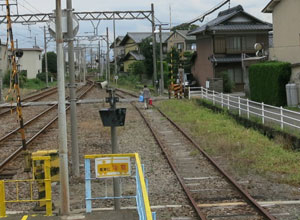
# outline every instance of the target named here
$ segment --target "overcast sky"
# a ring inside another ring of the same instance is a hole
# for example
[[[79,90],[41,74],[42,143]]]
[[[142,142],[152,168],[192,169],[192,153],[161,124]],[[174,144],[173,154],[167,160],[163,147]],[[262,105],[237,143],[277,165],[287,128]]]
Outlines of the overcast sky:
[[[151,3],[154,3],[155,11],[155,17],[162,22],[169,23],[170,19],[169,8],[171,5],[172,23],[175,25],[188,21],[202,14],[221,2],[222,0],[138,0],[107,0],[103,1],[99,0],[73,0],[73,8],[77,11],[102,11],[125,10],[150,10],[151,6]],[[43,47],[43,37],[42,24],[26,26],[22,25],[13,25],[14,36],[19,40],[20,47],[32,47],[34,44],[34,36],[37,36],[37,42],[38,46]],[[55,6],[55,0],[18,0],[19,6],[19,14],[38,13],[44,12],[48,13],[54,10]],[[267,4],[271,0],[231,0],[231,7],[241,4],[247,12],[265,21],[272,22],[271,15],[261,13],[261,11]],[[151,31],[151,25],[149,21],[142,21],[116,21],[116,31],[117,35],[124,35],[129,32]],[[80,25],[80,35],[85,35],[93,31],[93,25],[89,22],[82,22]],[[101,21],[99,28],[99,34],[105,34],[105,29],[108,25],[111,37],[112,35],[112,22]],[[6,26],[2,23],[0,26],[0,34],[2,41],[6,41]],[[204,23],[216,17],[216,13],[206,18],[203,23]],[[5,15],[5,7],[0,10],[1,15]],[[12,12],[16,14],[16,8],[12,6]],[[63,7],[65,7],[66,0],[62,0]],[[228,4],[221,9],[221,10],[228,9]],[[201,23],[197,21],[196,25],[201,25]],[[51,49],[54,50],[54,44],[52,44]]]

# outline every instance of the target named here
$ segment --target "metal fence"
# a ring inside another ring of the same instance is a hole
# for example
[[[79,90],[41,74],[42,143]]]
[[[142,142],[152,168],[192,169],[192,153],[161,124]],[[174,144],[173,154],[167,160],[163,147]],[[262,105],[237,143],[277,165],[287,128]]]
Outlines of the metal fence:
[[[246,116],[248,119],[252,116],[259,117],[263,125],[267,122],[272,122],[280,125],[281,129],[288,128],[293,128],[300,129],[300,112],[289,110],[282,107],[278,107],[262,103],[257,102],[242,98],[238,96],[234,96],[227,94],[220,93],[215,91],[209,90],[203,87],[192,87],[188,89],[188,98],[191,99],[191,97],[198,97],[207,100],[211,101],[214,105],[218,105],[230,111],[234,111],[238,112],[239,116]]]
[[[9,203],[24,203],[41,202],[45,202],[46,206],[46,216],[51,216],[52,214],[52,201],[51,178],[51,173],[50,175],[51,166],[50,162],[51,158],[50,156],[36,156],[31,158],[34,161],[44,161],[44,179],[40,179],[20,180],[1,180],[0,183],[0,218],[2,218],[6,217],[6,204]],[[45,198],[43,199],[38,199],[34,198],[34,192],[33,184],[37,182],[44,182],[45,186]],[[10,200],[5,198],[6,191],[5,190],[5,185],[11,183],[15,184],[16,190],[16,194],[15,198]],[[19,185],[22,183],[26,184],[25,183],[29,185],[30,192],[29,193],[29,198],[24,199],[20,198],[20,190],[21,186]]]
[[[148,192],[147,181],[144,175],[144,168],[137,153],[132,154],[113,154],[91,155],[85,155],[85,177],[86,199],[85,197],[86,203],[86,212],[88,213],[92,212],[92,201],[95,200],[118,199],[130,199],[132,198],[136,200],[137,207],[137,211],[139,216],[139,220],[156,220],[156,212],[151,212],[150,201],[149,203]],[[103,197],[96,197],[92,196],[91,182],[97,180],[97,177],[92,177],[91,172],[91,160],[95,160],[97,158],[114,158],[117,157],[129,157],[135,160],[135,165],[136,169],[135,171],[136,191],[136,195],[133,196],[129,195],[122,195],[118,197],[111,196],[111,197],[107,196]]]

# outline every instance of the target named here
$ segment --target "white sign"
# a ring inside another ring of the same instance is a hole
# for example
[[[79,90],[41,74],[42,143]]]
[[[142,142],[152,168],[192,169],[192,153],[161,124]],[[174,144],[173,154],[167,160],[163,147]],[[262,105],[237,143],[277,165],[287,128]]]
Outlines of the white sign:
[[[210,85],[210,81],[206,81],[206,88],[208,89]]]
[[[96,158],[95,160],[95,164],[96,178],[104,178],[115,177],[126,176],[130,176],[131,174],[130,157],[106,157],[104,158]]]
[[[118,76],[117,75],[113,77],[115,78],[113,79],[118,80]]]

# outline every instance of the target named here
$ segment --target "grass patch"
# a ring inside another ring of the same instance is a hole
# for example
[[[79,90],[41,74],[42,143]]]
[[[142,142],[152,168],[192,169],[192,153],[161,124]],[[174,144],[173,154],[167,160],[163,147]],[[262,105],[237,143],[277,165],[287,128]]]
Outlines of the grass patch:
[[[265,176],[278,182],[296,185],[300,185],[300,152],[294,152],[285,148],[284,145],[270,140],[258,132],[252,129],[247,129],[237,123],[225,113],[217,114],[208,109],[199,106],[196,101],[188,101],[171,100],[159,103],[159,107],[176,122],[180,125],[188,129],[194,138],[207,152],[213,156],[221,156],[229,161],[236,170],[243,173],[255,172]]]

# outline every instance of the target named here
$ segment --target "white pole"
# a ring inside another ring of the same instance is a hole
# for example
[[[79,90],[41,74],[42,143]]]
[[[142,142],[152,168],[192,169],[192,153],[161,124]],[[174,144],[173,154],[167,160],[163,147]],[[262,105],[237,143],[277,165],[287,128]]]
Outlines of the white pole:
[[[62,17],[61,0],[56,0],[56,33],[57,65],[58,87],[58,124],[59,132],[58,136],[59,144],[60,169],[60,211],[62,215],[69,215],[70,211],[69,190],[69,184],[68,163],[68,159],[67,136],[66,114],[65,93],[65,88],[64,69],[63,46],[62,23]]]
[[[239,96],[238,99],[238,106],[239,112],[239,116],[241,116],[241,101]]]
[[[230,98],[228,94],[227,96],[227,107],[229,111],[230,107],[230,103],[229,98]]]
[[[203,87],[201,87],[201,94],[202,100],[204,96],[203,91]]]
[[[191,91],[189,86],[188,88],[188,98],[190,101],[191,97]]]
[[[281,123],[281,129],[282,131],[284,127],[283,114],[283,108],[281,105],[280,109]]]
[[[250,118],[249,105],[249,99],[247,99],[247,114],[248,120]]]
[[[264,125],[264,103],[262,101],[262,122]]]
[[[215,105],[215,91],[213,89],[213,105]]]
[[[223,93],[221,93],[221,103],[222,109],[224,107],[223,98]]]

